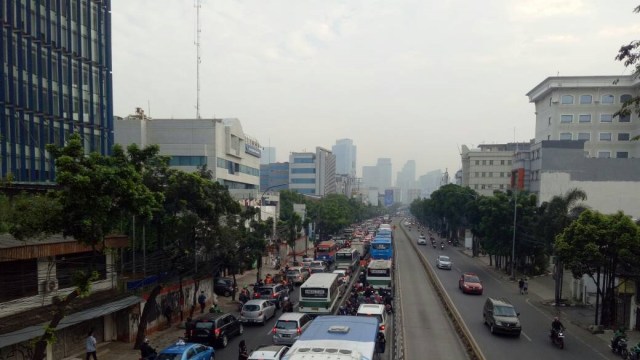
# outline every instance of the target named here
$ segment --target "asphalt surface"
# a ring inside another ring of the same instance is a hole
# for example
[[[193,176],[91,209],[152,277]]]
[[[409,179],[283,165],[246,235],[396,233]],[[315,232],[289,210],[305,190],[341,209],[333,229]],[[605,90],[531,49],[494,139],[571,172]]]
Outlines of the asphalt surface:
[[[453,360],[466,359],[467,355],[460,340],[444,310],[443,306],[427,278],[425,271],[409,241],[414,241],[407,238],[399,228],[395,233],[396,248],[397,252],[395,269],[398,273],[401,302],[401,313],[403,317],[405,359],[430,359]],[[400,313],[396,312],[396,316]]]
[[[499,279],[492,271],[479,264],[477,260],[461,253],[457,248],[447,246],[444,250],[434,249],[430,246],[421,245],[418,250],[425,256],[436,273],[438,278],[451,298],[473,336],[487,359],[495,359],[508,358],[516,356],[521,360],[546,359],[614,359],[619,358],[612,354],[606,344],[584,330],[567,322],[563,323],[566,327],[565,348],[562,350],[552,345],[548,336],[553,315],[548,310],[536,306],[541,300],[536,294],[530,291],[528,295],[520,295],[516,283]],[[522,335],[518,337],[491,334],[482,319],[482,308],[487,297],[499,297],[509,299],[520,313],[520,320],[523,328]],[[483,282],[484,291],[483,295],[468,295],[461,292],[458,287],[458,279],[463,272],[472,272],[477,274]],[[441,270],[436,268],[435,263],[436,257],[441,254],[448,255],[453,261],[453,270]],[[419,233],[414,227],[411,241],[416,241]]]

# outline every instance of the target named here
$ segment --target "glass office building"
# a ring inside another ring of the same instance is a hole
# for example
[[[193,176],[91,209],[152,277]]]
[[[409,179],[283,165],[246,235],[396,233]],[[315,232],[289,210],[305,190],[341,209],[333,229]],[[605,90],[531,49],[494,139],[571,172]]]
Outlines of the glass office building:
[[[110,0],[11,0],[0,2],[0,31],[1,35],[0,58],[0,77],[2,81],[0,85],[0,179],[10,179],[17,183],[40,184],[55,182],[55,172],[53,160],[44,147],[51,142],[61,147],[72,133],[78,133],[83,140],[85,152],[98,152],[105,155],[110,154],[113,143],[113,129]]]

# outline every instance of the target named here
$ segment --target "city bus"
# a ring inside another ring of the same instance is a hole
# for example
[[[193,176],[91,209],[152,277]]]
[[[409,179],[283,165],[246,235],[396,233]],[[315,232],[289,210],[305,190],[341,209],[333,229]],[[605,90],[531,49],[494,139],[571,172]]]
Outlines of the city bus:
[[[393,258],[393,253],[392,240],[389,238],[380,238],[376,237],[371,243],[370,248],[370,253],[371,259],[375,259],[390,260]]]
[[[335,269],[349,269],[355,271],[358,266],[360,258],[360,254],[358,250],[352,247],[353,248],[344,248],[338,251],[335,256]]]
[[[316,247],[316,254],[313,260],[319,260],[324,261],[331,264],[335,261],[335,255],[338,250],[338,246],[336,242],[332,240],[324,241],[319,243]]]
[[[283,358],[283,360],[303,360],[314,358],[326,360],[373,360],[376,352],[376,343],[379,324],[378,319],[374,317],[340,316],[323,316],[313,320],[308,327],[300,336]]]
[[[372,286],[376,289],[392,289],[393,277],[392,260],[373,260],[369,262],[366,272],[366,280],[368,284]]]
[[[299,312],[314,315],[331,315],[336,307],[338,300],[345,288],[345,284],[340,284],[338,274],[332,273],[314,273],[300,286],[299,307]]]

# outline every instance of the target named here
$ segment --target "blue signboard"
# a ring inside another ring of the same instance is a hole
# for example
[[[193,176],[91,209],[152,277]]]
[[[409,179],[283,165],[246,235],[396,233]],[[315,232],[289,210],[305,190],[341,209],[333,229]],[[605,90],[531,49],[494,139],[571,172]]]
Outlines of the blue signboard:
[[[249,144],[245,144],[245,152],[250,155],[260,158],[261,156],[261,149],[255,146]]]
[[[391,189],[387,189],[386,191],[385,189],[384,204],[384,205],[388,207],[392,205],[393,205],[394,198],[393,195],[393,190]]]

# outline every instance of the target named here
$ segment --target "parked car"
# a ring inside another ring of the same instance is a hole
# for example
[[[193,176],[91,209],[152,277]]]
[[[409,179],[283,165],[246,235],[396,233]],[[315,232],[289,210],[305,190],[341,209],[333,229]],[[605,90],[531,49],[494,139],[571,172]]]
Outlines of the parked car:
[[[290,267],[286,274],[287,280],[291,282],[295,285],[300,285],[306,281],[310,277],[310,272],[308,269],[301,266]]]
[[[499,333],[512,334],[516,336],[520,336],[522,328],[519,319],[520,314],[516,311],[514,306],[505,298],[492,298],[488,297],[483,308],[483,315],[484,323],[489,326],[490,332],[493,334]]]
[[[233,279],[229,278],[219,278],[214,281],[214,291],[216,295],[228,297],[233,293]]]
[[[214,360],[214,349],[211,347],[196,343],[186,343],[182,340],[179,341],[159,352],[155,359],[156,360]]]
[[[308,314],[292,312],[293,313],[285,313],[280,316],[272,330],[272,339],[273,343],[279,345],[283,344],[290,345],[294,343],[298,338],[307,328],[313,319]]]
[[[251,360],[281,360],[290,348],[286,346],[276,345],[269,345],[267,346],[263,346],[251,352],[251,353],[248,359]]]
[[[193,329],[190,335],[188,334],[188,340],[191,342],[201,343],[212,346],[226,347],[230,338],[236,336],[242,335],[244,331],[243,324],[232,314],[213,314],[211,313],[197,319],[193,323]]]
[[[479,278],[475,273],[465,272],[461,276],[459,280],[459,288],[463,293],[476,294],[482,295],[483,289],[482,283]]]
[[[439,255],[436,260],[436,264],[437,268],[442,269],[446,269],[451,270],[452,268],[452,263],[449,257],[444,255]]]
[[[272,301],[279,310],[283,302],[285,297],[288,297],[289,293],[289,288],[281,284],[267,284],[259,287],[254,291],[253,296],[254,299],[264,299]]]
[[[276,308],[275,303],[269,300],[259,299],[250,300],[244,304],[241,310],[241,314],[240,321],[243,323],[258,323],[263,325],[271,318],[275,316]]]

